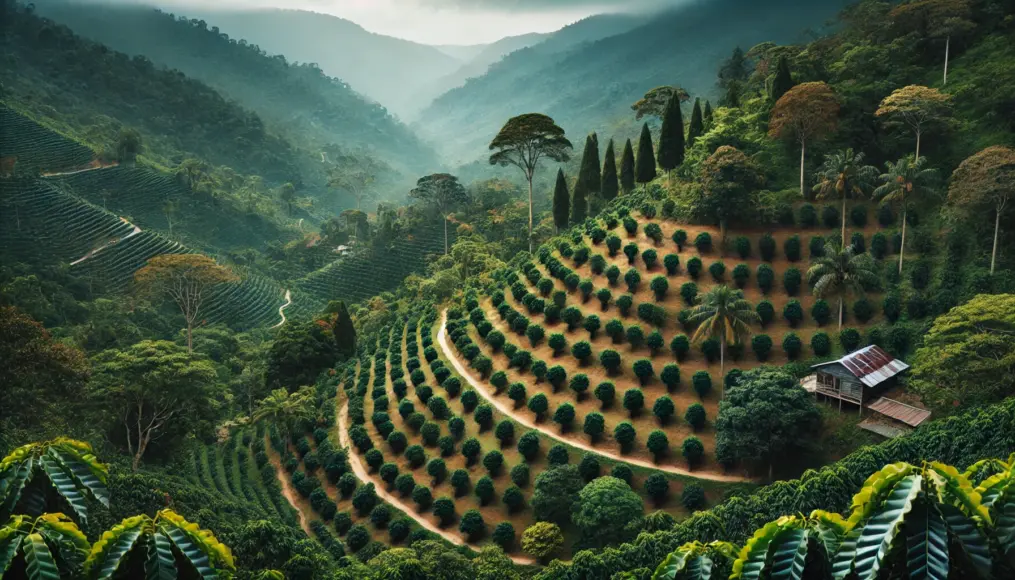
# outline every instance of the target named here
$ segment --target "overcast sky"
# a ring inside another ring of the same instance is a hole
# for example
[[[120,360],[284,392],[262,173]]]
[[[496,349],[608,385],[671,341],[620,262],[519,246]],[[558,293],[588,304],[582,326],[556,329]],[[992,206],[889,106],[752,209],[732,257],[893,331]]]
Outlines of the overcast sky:
[[[269,8],[273,7],[303,9],[328,13],[354,21],[369,31],[429,44],[476,44],[492,42],[501,38],[532,32],[549,32],[587,16],[598,13],[653,9],[663,5],[675,5],[683,0],[217,0],[213,3],[197,0],[137,0],[143,3],[175,8],[184,15],[186,6],[195,6],[203,9],[246,8]]]

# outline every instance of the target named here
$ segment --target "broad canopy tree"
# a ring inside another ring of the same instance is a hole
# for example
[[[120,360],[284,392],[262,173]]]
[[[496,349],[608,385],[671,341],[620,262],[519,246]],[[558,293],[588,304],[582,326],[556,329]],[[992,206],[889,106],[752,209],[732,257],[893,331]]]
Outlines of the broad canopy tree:
[[[931,128],[946,125],[950,119],[951,111],[950,95],[943,93],[936,89],[918,85],[911,85],[896,90],[882,101],[874,116],[880,117],[887,126],[905,126],[912,130],[916,138],[915,159],[919,161],[922,134]]]
[[[716,454],[720,462],[727,465],[750,460],[768,466],[770,480],[775,459],[801,449],[817,433],[821,423],[821,415],[812,398],[797,382],[793,376],[781,370],[770,367],[761,367],[744,372],[727,391],[725,398],[720,404],[716,423]]]
[[[894,24],[904,32],[915,32],[921,36],[939,41],[943,38],[945,43],[944,54],[943,85],[947,85],[948,69],[952,37],[960,38],[974,30],[977,26],[972,20],[972,10],[969,0],[915,0],[898,5],[889,14]]]
[[[665,112],[671,100],[676,98],[678,102],[685,102],[689,100],[690,96],[686,90],[678,86],[659,86],[648,91],[643,98],[632,104],[631,108],[636,114],[636,120],[640,120],[646,116],[652,116],[660,119],[664,118]]]
[[[98,354],[94,359],[95,374],[89,386],[89,397],[119,428],[112,431],[121,436],[132,458],[132,467],[136,470],[152,444],[159,441],[170,443],[211,427],[211,423],[216,417],[224,387],[217,383],[217,373],[211,362],[168,341],[143,341],[124,349],[110,349]]]
[[[455,176],[444,173],[438,173],[425,176],[419,179],[416,186],[409,193],[409,197],[423,202],[434,207],[441,216],[444,226],[444,244],[445,256],[449,252],[448,235],[448,213],[454,206],[467,202],[469,198],[468,193]]]
[[[529,220],[528,235],[530,253],[533,249],[533,215],[532,182],[535,171],[540,161],[545,158],[561,163],[568,162],[573,145],[565,136],[565,132],[548,116],[536,113],[530,113],[514,117],[508,120],[490,144],[489,149],[493,152],[489,159],[490,164],[504,166],[513,165],[522,170],[528,183],[529,193]]]
[[[968,213],[980,212],[993,210],[995,219],[990,271],[993,275],[995,271],[1001,221],[1001,217],[1010,199],[1015,196],[1015,150],[1002,146],[991,146],[965,159],[953,173],[948,193],[948,204],[959,212]]]
[[[701,164],[701,195],[697,202],[697,209],[703,216],[718,223],[721,231],[721,248],[724,252],[729,221],[750,216],[752,210],[751,193],[763,185],[764,177],[755,164],[742,152],[730,146],[721,146]]]
[[[228,268],[218,265],[212,258],[199,254],[163,254],[151,258],[145,266],[135,272],[134,278],[137,289],[144,295],[153,299],[170,298],[179,308],[186,322],[187,338],[187,348],[192,352],[192,333],[194,325],[199,321],[201,309],[208,297],[210,289],[220,284],[236,282],[240,279]]]
[[[1015,294],[980,295],[938,317],[923,338],[923,344],[914,355],[911,387],[933,408],[945,412],[971,405],[986,404],[1015,394]]]
[[[840,105],[831,87],[823,82],[808,82],[792,87],[777,101],[771,112],[769,127],[769,136],[781,138],[792,138],[799,142],[801,150],[800,163],[800,195],[804,197],[804,174],[806,150],[807,143],[820,139],[836,130]]]

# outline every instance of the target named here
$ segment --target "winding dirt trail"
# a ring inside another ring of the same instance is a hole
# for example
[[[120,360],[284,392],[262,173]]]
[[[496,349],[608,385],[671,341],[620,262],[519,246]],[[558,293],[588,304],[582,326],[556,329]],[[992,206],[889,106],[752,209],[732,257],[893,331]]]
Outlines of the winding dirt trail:
[[[537,424],[530,418],[516,413],[514,409],[490,393],[487,386],[475,378],[473,372],[462,364],[457,354],[449,344],[446,331],[447,309],[442,312],[437,340],[446,358],[451,362],[458,374],[466,380],[480,396],[504,414],[510,417],[515,421],[531,429],[537,430],[549,437],[570,446],[618,461],[663,472],[705,480],[724,482],[752,482],[752,479],[739,476],[692,471],[671,465],[661,465],[632,457],[620,455],[591,445],[580,439],[561,436],[553,430]]]
[[[287,289],[284,297],[286,301],[278,310],[278,312],[281,317],[281,321],[277,324],[270,328],[277,328],[283,326],[287,320],[284,311],[292,303],[291,296],[291,291]]]
[[[462,546],[469,545],[458,535],[448,530],[442,529],[416,512],[415,507],[408,505],[399,497],[388,492],[383,485],[379,486],[371,479],[367,470],[362,463],[358,454],[352,450],[352,445],[347,430],[349,422],[348,415],[348,401],[343,392],[340,396],[342,400],[338,420],[340,446],[350,449],[349,462],[354,473],[363,483],[374,483],[377,495],[386,502],[396,507],[414,520],[427,530],[436,534],[455,545]],[[507,554],[516,564],[525,565],[535,564],[534,560],[526,557]]]
[[[276,476],[281,488],[281,492],[283,496],[298,515],[301,527],[310,539],[314,537],[310,528],[308,520],[298,500],[298,495],[293,488],[290,479],[287,475],[281,464],[281,458],[275,450],[271,447],[271,442],[265,437],[266,453],[275,471]]]
[[[125,236],[109,241],[101,246],[93,249],[80,258],[69,263],[71,266],[79,264],[93,257],[101,251],[106,248],[122,242],[142,232],[141,228],[129,222],[125,219],[121,217],[121,221],[133,226],[133,230]]]

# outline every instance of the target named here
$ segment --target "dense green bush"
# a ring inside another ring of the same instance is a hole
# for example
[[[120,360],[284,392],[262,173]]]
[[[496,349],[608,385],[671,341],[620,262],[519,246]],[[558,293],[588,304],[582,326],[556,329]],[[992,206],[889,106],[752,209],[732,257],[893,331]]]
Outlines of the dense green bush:
[[[839,341],[845,352],[847,353],[855,351],[860,346],[861,340],[861,335],[855,328],[846,328],[839,332]]]
[[[811,348],[815,355],[819,357],[826,357],[831,351],[832,343],[828,334],[824,332],[816,332],[811,339]]]
[[[624,246],[623,251],[626,256],[628,260],[629,265],[633,265],[640,251],[639,247],[636,243],[632,242]]]
[[[831,309],[827,301],[823,299],[817,299],[811,309],[811,316],[819,326],[826,325],[831,316]]]
[[[738,236],[734,242],[734,246],[737,253],[741,259],[747,259],[751,254],[751,244],[750,239],[745,236]]]
[[[700,403],[692,403],[687,409],[684,416],[685,421],[696,431],[704,427],[707,419],[705,407]]]
[[[530,398],[527,405],[529,410],[536,415],[537,419],[542,417],[548,409],[548,401],[545,395],[541,393],[538,393]]]
[[[799,219],[800,225],[806,228],[815,227],[818,223],[818,218],[817,211],[813,205],[809,203],[805,203],[800,207],[799,214]]]
[[[655,268],[658,263],[658,255],[656,250],[650,248],[643,251],[641,254],[642,259],[646,267],[646,269],[651,270]]]
[[[681,503],[688,511],[692,512],[700,510],[706,506],[706,498],[704,488],[700,485],[696,483],[687,483],[681,493]]]
[[[793,299],[788,302],[784,308],[783,312],[783,316],[787,321],[791,327],[795,328],[804,318],[804,314],[802,306],[799,300]]]
[[[678,334],[671,340],[670,349],[674,356],[679,361],[683,361],[686,357],[690,350],[690,342],[687,336],[683,334]]]
[[[700,274],[703,267],[701,259],[697,257],[692,257],[687,261],[686,265],[686,269],[688,274],[692,279],[697,280]]]
[[[712,380],[711,376],[707,371],[699,370],[692,377],[692,387],[700,398],[704,398],[712,391]]]
[[[742,289],[746,286],[750,278],[750,268],[745,264],[738,264],[732,271],[732,277],[737,287]]]
[[[566,431],[570,429],[575,418],[575,411],[574,407],[571,403],[565,402],[558,406],[553,415],[553,421],[561,426],[562,430]]]
[[[647,384],[654,376],[654,370],[651,361],[647,359],[639,359],[633,363],[632,368],[634,373],[638,378],[642,385]]]
[[[892,290],[887,293],[883,301],[883,310],[886,318],[891,322],[897,321],[901,314],[902,310],[902,301],[897,291]]]
[[[686,282],[681,287],[680,294],[685,303],[689,305],[695,304],[698,294],[698,286],[693,282]]]
[[[628,216],[623,218],[622,222],[625,230],[630,237],[637,233],[638,227],[637,221],[632,218]]]
[[[752,349],[756,356],[759,362],[766,362],[772,350],[773,343],[772,339],[766,334],[753,335],[751,343]]]
[[[689,465],[693,467],[699,465],[704,456],[704,447],[700,439],[694,436],[690,436],[683,441],[682,448],[682,454],[687,461]]]
[[[802,350],[802,341],[796,334],[791,332],[785,336],[782,343],[782,347],[787,356],[791,360],[796,360],[801,352]]]
[[[653,430],[649,435],[646,444],[647,449],[652,453],[655,460],[658,461],[669,453],[669,442],[665,433],[660,430]]]
[[[868,219],[868,208],[864,205],[854,205],[850,211],[850,220],[855,227],[863,229],[867,225]]]
[[[624,294],[619,297],[615,300],[615,304],[618,310],[622,316],[628,316],[631,308],[633,304],[633,297],[629,294]]]
[[[878,210],[877,218],[880,225],[884,227],[895,225],[896,219],[890,204],[881,204]]]
[[[650,283],[650,288],[654,294],[656,300],[661,301],[665,299],[669,288],[668,280],[663,276],[655,276]]]
[[[569,462],[569,453],[567,447],[561,444],[554,444],[547,452],[547,461],[552,466],[556,466],[567,465]]]
[[[614,429],[614,440],[620,445],[623,452],[629,451],[633,445],[637,434],[635,429],[631,423],[627,421],[622,422],[617,424]]]
[[[625,273],[624,280],[627,286],[628,292],[635,293],[637,292],[641,282],[641,276],[638,270],[634,268],[631,268]]]
[[[672,241],[676,244],[679,250],[682,251],[687,241],[687,232],[682,229],[678,229],[673,233],[671,237]]]
[[[599,384],[594,391],[594,395],[602,404],[604,408],[609,407],[615,401],[615,387],[613,383],[607,381]]]
[[[677,274],[679,270],[680,262],[679,256],[676,254],[668,254],[664,256],[663,263],[664,266],[668,275],[672,276]]]
[[[606,244],[609,254],[611,257],[616,255],[620,249],[622,244],[622,240],[617,236],[613,234],[609,234],[606,238]]]
[[[572,345],[571,349],[571,353],[574,358],[582,364],[586,363],[592,352],[591,345],[588,341],[579,341]]]
[[[853,315],[856,320],[861,323],[867,323],[874,315],[874,306],[867,298],[861,298],[853,303]]]
[[[706,360],[710,363],[718,361],[721,353],[721,347],[720,342],[717,338],[711,337],[701,342],[700,346],[702,353]]]
[[[680,366],[671,363],[664,366],[660,374],[660,379],[666,386],[668,391],[672,392],[679,386],[680,380]]]
[[[726,268],[724,263],[722,261],[718,261],[713,263],[709,266],[709,271],[716,283],[722,283],[725,279]]]
[[[758,246],[760,255],[765,262],[770,262],[774,259],[776,251],[776,242],[770,233],[765,233],[759,240]]]
[[[770,291],[774,283],[775,273],[771,266],[767,264],[762,264],[758,266],[756,276],[757,285],[762,292],[766,294]]]
[[[795,234],[786,239],[784,243],[784,252],[788,261],[793,262],[799,261],[801,257],[801,243],[799,235]]]
[[[841,222],[841,215],[837,207],[833,205],[825,205],[822,209],[821,215],[823,224],[827,228],[835,228],[839,226]]]
[[[802,275],[799,269],[795,267],[790,267],[784,272],[783,281],[784,289],[789,296],[796,296],[799,292],[800,287],[802,283]]]

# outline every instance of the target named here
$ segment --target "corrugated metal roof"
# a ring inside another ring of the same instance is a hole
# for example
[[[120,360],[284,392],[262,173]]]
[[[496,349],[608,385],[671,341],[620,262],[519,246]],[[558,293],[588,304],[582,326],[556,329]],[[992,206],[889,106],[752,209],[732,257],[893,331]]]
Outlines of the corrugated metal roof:
[[[909,368],[907,364],[894,358],[875,344],[846,355],[838,360],[819,364],[811,368],[816,368],[833,364],[840,364],[848,370],[866,386],[873,387]]]
[[[932,413],[928,410],[919,408],[894,400],[882,397],[867,406],[869,409],[902,422],[910,426],[915,427],[927,420]]]

